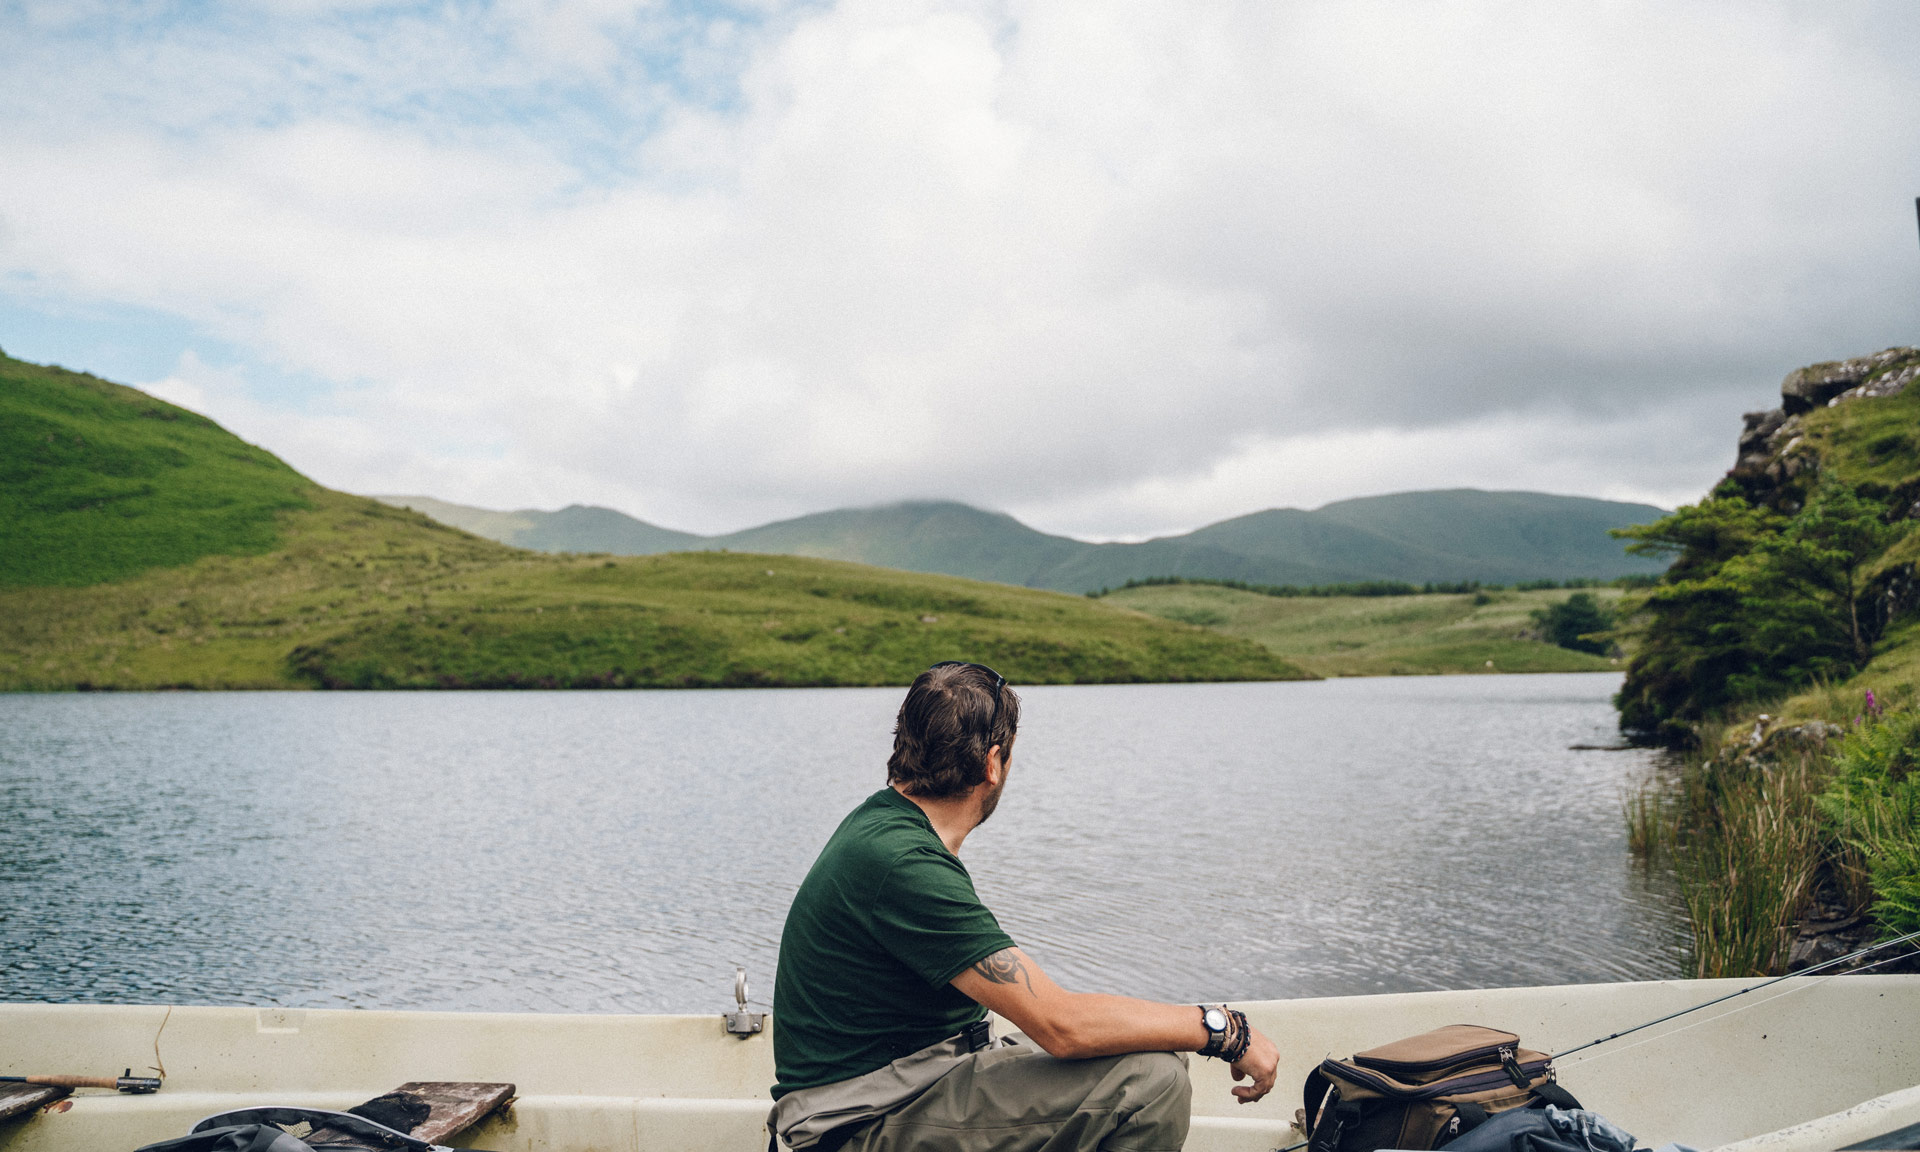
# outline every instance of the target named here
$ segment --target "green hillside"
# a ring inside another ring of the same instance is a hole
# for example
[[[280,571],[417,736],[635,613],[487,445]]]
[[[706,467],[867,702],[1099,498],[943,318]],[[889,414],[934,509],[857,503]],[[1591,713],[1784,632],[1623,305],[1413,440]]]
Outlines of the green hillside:
[[[491,538],[530,548],[641,554],[698,548],[814,556],[1082,593],[1155,576],[1238,580],[1250,583],[1312,585],[1387,579],[1415,582],[1561,580],[1659,572],[1658,561],[1627,555],[1608,531],[1659,517],[1661,510],[1651,506],[1522,492],[1459,490],[1396,494],[1340,502],[1315,511],[1273,509],[1210,525],[1190,533],[1135,543],[1092,544],[1036,531],[1010,516],[952,502],[925,501],[827,511],[719,536],[697,536],[663,529],[607,509],[572,507],[556,512],[491,512],[418,497],[385,498]]]
[[[1452,489],[1403,493],[1333,502],[1310,513],[1320,525],[1337,525],[1391,545],[1399,554],[1382,549],[1370,569],[1381,579],[1402,579],[1414,582],[1461,580],[1508,583],[1532,579],[1612,578],[1621,575],[1658,572],[1658,565],[1625,554],[1609,530],[1645,522],[1662,511],[1649,505],[1527,492]],[[1220,535],[1234,520],[1198,530],[1193,536],[1229,546]],[[1358,551],[1364,546],[1357,537],[1345,537],[1344,547]],[[1252,551],[1250,540],[1238,549]]]
[[[278,514],[307,506],[314,485],[267,452],[239,440],[206,418],[93,376],[17,361],[0,354],[0,586],[85,584],[126,577],[157,566],[179,565],[210,554],[251,554],[270,550],[279,538]]]
[[[1630,600],[1637,643],[1618,702],[1624,732],[1680,750],[1628,805],[1629,841],[1635,853],[1670,862],[1688,907],[1698,976],[1773,975],[1920,926],[1920,703],[1920,397],[1920,348],[1891,348],[1874,355],[1800,368],[1782,382],[1780,408],[1748,414],[1735,466],[1702,500],[1630,533],[1638,547],[1674,561],[1659,584]],[[1915,961],[1883,952],[1868,967]]]
[[[1305,675],[1255,643],[1069,595],[817,560],[714,552],[644,557],[551,555],[508,548],[386,504],[323,489],[205,419],[131,389],[79,375],[0,358],[0,468],[7,477],[6,580],[0,584],[0,689],[144,688],[745,686],[903,683],[936,659],[985,660],[1019,683],[1297,678]]]
[[[1545,590],[1401,596],[1276,597],[1212,584],[1136,586],[1111,592],[1103,599],[1176,621],[1204,626],[1258,642],[1289,662],[1321,676],[1405,675],[1410,674],[1608,671],[1620,668],[1619,660],[1555,646],[1542,638],[1533,615],[1569,598],[1567,591]],[[1622,593],[1612,588],[1595,588],[1587,593],[1607,604],[1617,603]]]

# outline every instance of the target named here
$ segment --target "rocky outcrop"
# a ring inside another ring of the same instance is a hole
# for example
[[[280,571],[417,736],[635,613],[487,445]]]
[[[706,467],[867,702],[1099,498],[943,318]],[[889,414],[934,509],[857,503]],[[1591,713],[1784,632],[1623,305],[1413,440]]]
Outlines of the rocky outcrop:
[[[1799,502],[1796,480],[1817,470],[1818,461],[1804,437],[1804,415],[1820,407],[1829,407],[1859,399],[1890,396],[1902,392],[1920,376],[1920,348],[1894,347],[1869,356],[1808,366],[1788,374],[1781,385],[1782,405],[1775,409],[1746,413],[1735,464],[1728,476],[1752,501],[1788,512],[1796,510]]]
[[[1806,419],[1817,408],[1898,395],[1920,379],[1920,348],[1893,347],[1872,355],[1809,366],[1788,374],[1782,384],[1782,407],[1745,414],[1736,461],[1724,482],[1736,487],[1753,503],[1788,515],[1798,511],[1821,464],[1814,445],[1805,438]],[[1920,608],[1920,572],[1911,564],[1886,567],[1871,575],[1862,603],[1869,630],[1877,633],[1897,616]],[[1909,480],[1894,488],[1862,488],[1863,493],[1888,501],[1891,516],[1920,521],[1920,481]]]
[[[1894,347],[1869,356],[1808,366],[1788,374],[1782,385],[1782,409],[1787,416],[1793,416],[1833,402],[1849,392],[1863,387],[1901,369],[1914,367],[1908,361],[1920,361],[1920,350],[1908,347]],[[1888,395],[1906,385],[1916,373],[1906,369],[1905,379],[1888,391],[1876,392],[1875,395]]]
[[[1736,469],[1764,466],[1774,454],[1774,436],[1789,419],[1783,408],[1744,413],[1744,429],[1740,439]]]

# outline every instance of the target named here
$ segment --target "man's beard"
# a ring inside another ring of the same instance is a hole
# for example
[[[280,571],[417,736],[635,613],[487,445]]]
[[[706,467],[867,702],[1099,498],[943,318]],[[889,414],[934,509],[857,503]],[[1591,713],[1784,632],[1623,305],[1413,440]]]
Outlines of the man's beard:
[[[976,823],[976,827],[986,822],[996,810],[1001,797],[1005,790],[1007,783],[1007,777],[1003,775],[1000,785],[996,788],[982,801],[980,818]]]

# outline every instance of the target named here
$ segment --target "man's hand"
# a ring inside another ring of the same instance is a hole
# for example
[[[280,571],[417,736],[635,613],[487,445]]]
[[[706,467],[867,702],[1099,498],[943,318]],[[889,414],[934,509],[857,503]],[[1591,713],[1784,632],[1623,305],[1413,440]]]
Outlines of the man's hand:
[[[1243,1057],[1231,1066],[1231,1074],[1234,1081],[1251,1078],[1251,1084],[1234,1087],[1231,1092],[1242,1104],[1256,1102],[1269,1093],[1274,1085],[1277,1073],[1278,1054],[1276,1045],[1262,1033],[1250,1026],[1251,1042]]]
[[[1109,995],[1069,993],[1059,987],[1019,948],[1008,948],[983,959],[953,979],[952,986],[1008,1020],[1051,1055],[1067,1059],[1152,1051],[1198,1051],[1209,1039],[1199,1011],[1193,1005],[1170,1005]],[[1231,1090],[1243,1104],[1258,1101],[1273,1089],[1279,1055],[1273,1041],[1252,1028],[1248,1049],[1232,1067],[1233,1079],[1252,1081]]]

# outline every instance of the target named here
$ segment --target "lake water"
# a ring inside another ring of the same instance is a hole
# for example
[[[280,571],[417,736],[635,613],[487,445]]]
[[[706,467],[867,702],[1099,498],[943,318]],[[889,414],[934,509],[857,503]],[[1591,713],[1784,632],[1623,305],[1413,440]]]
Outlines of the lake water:
[[[0,999],[558,1011],[709,1012],[727,1007],[736,962],[767,997],[790,893],[841,816],[882,782],[898,688],[663,692],[0,695]],[[1014,937],[1065,986],[1187,1001],[1680,976],[1683,920],[1669,883],[1634,868],[1625,849],[1619,796],[1648,766],[1647,753],[1570,750],[1569,744],[1612,744],[1611,674],[1337,680],[1307,683],[1037,687],[1024,691],[1023,729],[1005,802],[962,850],[982,895]]]

